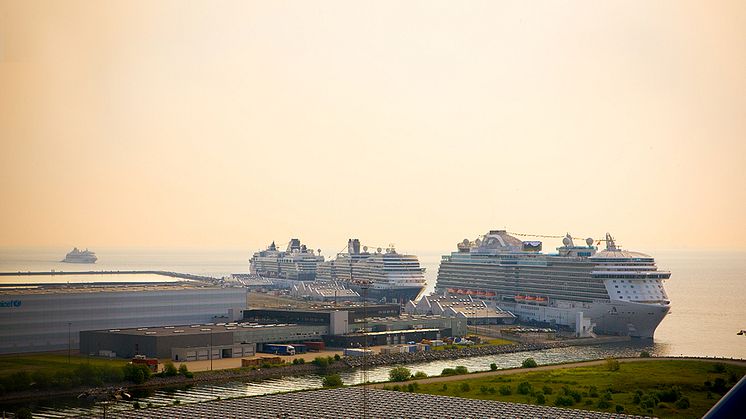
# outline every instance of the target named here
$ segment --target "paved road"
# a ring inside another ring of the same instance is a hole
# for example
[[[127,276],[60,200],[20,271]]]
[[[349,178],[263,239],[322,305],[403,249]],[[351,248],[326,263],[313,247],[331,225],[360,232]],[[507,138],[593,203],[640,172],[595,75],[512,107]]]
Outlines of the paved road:
[[[533,368],[518,368],[493,371],[479,372],[465,375],[441,376],[403,382],[398,382],[393,384],[404,385],[415,382],[423,384],[444,382],[501,375],[507,375],[528,372],[541,371],[588,366],[603,365],[607,360],[594,360],[563,364],[546,365]],[[697,358],[675,357],[651,357],[649,358],[616,358],[620,363],[658,361],[663,360],[691,360],[716,363],[723,363],[740,366],[746,366],[746,360],[735,360],[713,359]],[[381,388],[385,385],[391,385],[391,382],[371,384],[370,387],[377,388]]]

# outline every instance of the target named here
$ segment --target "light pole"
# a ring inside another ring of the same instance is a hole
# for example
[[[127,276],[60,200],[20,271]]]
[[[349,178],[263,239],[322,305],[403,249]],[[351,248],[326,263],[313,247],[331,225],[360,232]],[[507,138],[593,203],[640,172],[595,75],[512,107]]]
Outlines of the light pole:
[[[213,355],[213,351],[212,347],[213,343],[213,332],[211,328],[210,331],[210,349],[209,353],[210,363],[210,369],[212,372],[213,368],[213,360],[212,362]]]
[[[68,363],[72,362],[71,361],[71,322],[68,322]]]

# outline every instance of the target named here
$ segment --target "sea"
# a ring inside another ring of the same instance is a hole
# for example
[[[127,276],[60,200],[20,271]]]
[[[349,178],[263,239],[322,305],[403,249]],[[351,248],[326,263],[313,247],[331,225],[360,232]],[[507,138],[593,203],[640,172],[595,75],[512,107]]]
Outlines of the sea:
[[[429,375],[438,374],[443,368],[464,365],[471,371],[487,370],[493,361],[500,369],[517,367],[525,357],[533,357],[540,364],[596,359],[617,356],[637,356],[643,350],[655,356],[721,357],[746,359],[746,335],[738,335],[739,330],[746,329],[746,252],[682,251],[652,251],[659,268],[671,271],[673,276],[664,283],[673,308],[657,329],[653,341],[645,340],[626,343],[550,349],[546,350],[407,365],[414,371],[423,371]],[[95,265],[73,265],[59,262],[70,249],[48,248],[20,249],[0,248],[0,272],[110,270],[160,270],[223,277],[231,274],[248,272],[250,252],[238,249],[218,250],[172,249],[133,249],[107,248],[95,249],[99,259]],[[134,399],[143,405],[164,406],[173,404],[176,400],[187,403],[233,397],[317,388],[321,387],[322,377],[310,375],[302,377],[285,377],[257,382],[208,383],[183,388],[163,389],[135,394]],[[0,276],[0,284],[163,281],[165,277],[144,275],[47,275],[43,276]],[[85,403],[75,398],[69,399],[40,400],[26,406],[32,409],[35,417],[54,418],[77,416],[97,416],[103,413],[104,405]],[[441,254],[412,252],[418,255],[422,266],[426,268],[427,287],[425,293],[433,292]],[[386,380],[388,367],[379,367],[366,372],[367,379],[373,381]],[[342,373],[344,384],[359,384],[363,378],[359,370]],[[106,406],[110,411],[132,409],[131,401]]]

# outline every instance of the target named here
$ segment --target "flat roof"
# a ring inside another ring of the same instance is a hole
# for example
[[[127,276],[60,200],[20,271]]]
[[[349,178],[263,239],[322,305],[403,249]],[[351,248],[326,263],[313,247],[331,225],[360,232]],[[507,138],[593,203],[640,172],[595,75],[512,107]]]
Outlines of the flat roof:
[[[272,329],[300,326],[296,324],[275,324],[237,323],[198,324],[173,326],[146,327],[119,329],[112,329],[92,330],[86,332],[106,333],[122,335],[154,336],[191,335],[195,335],[215,333],[224,333],[242,331]]]
[[[89,284],[59,285],[19,286],[0,286],[0,295],[32,295],[55,294],[81,294],[115,292],[141,292],[174,291],[215,290],[231,288],[233,287],[221,287],[204,285],[200,285],[196,283],[182,282],[176,283],[136,284],[108,284],[98,285],[93,283]],[[234,287],[237,289],[244,289],[240,287]]]
[[[364,398],[362,386],[336,389],[307,391],[223,400],[147,409],[111,412],[110,417],[123,419],[136,418],[208,418],[227,417],[239,419],[250,418],[350,418],[369,417],[374,418],[403,417],[415,419],[424,418],[531,418],[535,417],[556,418],[641,418],[636,416],[613,413],[494,401],[385,390],[368,388]],[[367,400],[367,410],[363,416],[363,399]]]

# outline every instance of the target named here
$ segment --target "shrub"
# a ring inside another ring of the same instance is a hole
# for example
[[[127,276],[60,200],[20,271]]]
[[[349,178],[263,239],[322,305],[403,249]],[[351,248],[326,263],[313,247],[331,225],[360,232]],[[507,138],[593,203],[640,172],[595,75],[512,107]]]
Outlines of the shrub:
[[[563,395],[568,396],[572,398],[574,402],[579,402],[582,398],[580,393],[575,390],[570,388],[566,386],[565,385],[562,389],[562,391]]]
[[[540,405],[542,405],[546,403],[546,398],[544,394],[542,393],[537,393],[536,398],[536,403]]]
[[[133,409],[138,410],[136,409],[141,409],[141,406],[139,402],[135,401],[133,404]]]
[[[469,392],[471,389],[469,384],[464,382],[460,386],[460,390],[463,392]]]
[[[564,407],[571,406],[575,403],[572,397],[562,395],[558,395],[555,399],[554,401],[554,405],[557,406]]]
[[[599,400],[596,406],[600,409],[606,409],[610,407],[611,407],[611,403],[609,401],[602,399],[600,400]]]
[[[441,391],[446,391],[448,390],[448,386],[447,384],[443,384],[441,388]]]
[[[400,391],[400,386],[398,385],[394,385],[392,388],[393,391]]]
[[[681,394],[680,388],[677,386],[673,386],[656,392],[657,397],[660,401],[669,402],[674,402],[680,398]]]
[[[501,395],[506,395],[504,396],[510,395],[512,394],[512,390],[510,386],[508,385],[501,385],[498,390]]]
[[[655,395],[651,394],[645,394],[645,395],[641,397],[640,406],[641,408],[650,409],[654,407],[658,404],[659,401]]]
[[[170,361],[166,361],[164,364],[163,372],[163,376],[168,376],[166,377],[172,376],[176,376],[178,372],[178,371],[174,364]]]
[[[640,351],[640,357],[643,358],[650,358],[651,356],[651,354],[650,353],[646,351],[642,351],[641,353]],[[622,407],[623,409],[623,406]]]
[[[615,407],[616,414],[617,413],[621,413],[625,411],[625,407],[622,405],[617,404]]]
[[[545,386],[542,387],[542,392],[545,394],[549,395],[553,393],[553,389],[550,387],[545,385]]]
[[[714,381],[712,388],[713,391],[718,393],[723,394],[727,391],[726,381],[722,378],[718,377]]]
[[[415,382],[416,383],[410,383],[408,386],[408,391],[410,392],[414,392],[419,388],[419,384]]]
[[[451,368],[444,368],[441,373],[442,376],[446,376],[457,375],[457,373],[455,369]]]
[[[455,368],[455,372],[460,375],[469,373],[467,367],[463,366],[458,366]]]
[[[427,374],[424,372],[422,371],[418,371],[412,376],[416,379],[420,379],[427,378]]]
[[[323,387],[334,388],[343,386],[343,383],[340,376],[337,374],[333,374],[331,375],[325,376],[322,381],[322,383]]]
[[[686,397],[681,397],[680,399],[675,402],[675,407],[678,409],[686,409],[690,407],[690,403],[688,398]]]
[[[490,366],[490,370],[492,371],[496,371],[497,369],[497,364],[495,363],[491,363]]]
[[[712,371],[716,373],[724,373],[726,370],[726,366],[722,363],[715,363],[713,366]]]
[[[178,373],[187,378],[193,378],[193,373],[189,371],[187,365],[185,364],[181,364],[178,369]]]
[[[613,358],[606,358],[606,368],[610,371],[618,371],[620,367],[619,362],[619,361]]]
[[[518,394],[526,395],[531,393],[532,389],[532,385],[529,382],[525,381],[520,383],[519,383],[516,390]]]
[[[599,396],[599,394],[596,386],[590,386],[588,392],[588,396],[594,398]]]
[[[341,358],[339,354],[335,354],[334,356],[334,360],[337,361],[341,360]]]
[[[412,375],[410,370],[408,368],[401,366],[393,368],[389,371],[389,380],[397,382],[404,381],[410,379]]]
[[[176,400],[173,400],[173,404],[176,405],[178,405],[182,402],[178,399],[174,399]]]
[[[526,358],[522,363],[522,367],[525,368],[534,368],[538,366],[537,362],[532,358]]]

